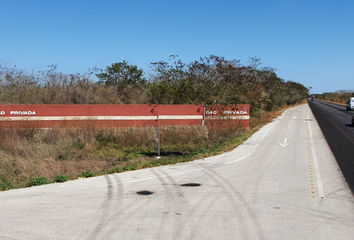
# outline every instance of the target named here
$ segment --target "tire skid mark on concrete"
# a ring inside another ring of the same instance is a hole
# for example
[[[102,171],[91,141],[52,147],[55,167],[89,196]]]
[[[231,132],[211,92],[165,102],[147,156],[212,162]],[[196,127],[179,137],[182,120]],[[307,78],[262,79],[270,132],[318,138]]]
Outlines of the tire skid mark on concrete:
[[[180,182],[179,184],[171,175],[169,175],[162,170],[158,171],[163,175],[165,176],[169,183],[171,183],[175,186],[177,186],[174,189],[176,192],[177,199],[185,199],[185,193],[180,186]],[[179,226],[177,227],[176,227],[174,232],[173,234],[173,238],[171,239],[177,239],[179,238],[183,228],[184,225],[185,227],[185,221],[182,221],[188,216],[184,215],[180,217],[174,216],[173,217],[174,226]],[[178,210],[180,209],[175,208],[174,209],[172,212],[176,214],[181,212]],[[167,185],[164,185],[164,189],[166,186]]]
[[[104,177],[106,181],[107,185],[107,189],[105,198],[103,202],[100,207],[99,212],[98,222],[96,225],[96,226],[90,235],[89,239],[97,239],[98,236],[102,230],[103,227],[111,208],[113,195],[113,188],[112,181],[108,175],[105,175]]]
[[[193,204],[191,208],[188,208],[188,216],[187,214],[183,214],[183,215],[179,217],[180,220],[178,224],[178,228],[175,229],[172,239],[180,239],[182,234],[186,231],[186,228],[189,224],[189,229],[193,229],[193,227],[190,227],[193,223],[191,223],[191,219],[193,219],[193,216],[199,211],[197,210],[203,209],[202,206],[206,204],[209,206],[205,209],[210,209],[215,203],[218,198],[218,196],[214,196],[213,198],[208,198],[201,196],[197,202]],[[186,183],[182,183],[175,181],[175,179],[171,177],[167,177],[173,185],[178,186],[177,190],[179,194],[183,196],[183,199],[185,199],[186,192],[181,190],[185,188],[185,186],[193,187],[197,187],[202,186],[202,184],[190,183],[191,184]],[[200,218],[194,222],[194,225],[199,225],[204,218],[204,216],[200,214]],[[210,196],[210,193],[214,191],[212,188],[208,193],[207,195]],[[192,237],[188,236],[187,239],[194,239],[196,238]],[[196,233],[196,231],[191,231],[192,233]],[[161,172],[165,175],[166,175],[162,170]],[[198,236],[198,238],[202,238],[202,236]],[[193,195],[194,198],[197,195]],[[176,219],[176,217],[173,218]]]
[[[124,213],[129,211],[130,215],[134,215],[134,213],[139,211],[142,206],[133,201],[131,201],[128,205],[124,205],[124,201],[126,195],[124,189],[124,185],[122,184],[118,174],[114,174],[115,183],[111,182],[111,186],[117,185],[117,192],[114,196],[113,200],[113,206],[108,213],[107,217],[105,220],[104,224],[111,226],[113,221],[115,226],[108,229],[103,229],[97,234],[96,234],[94,239],[111,239],[114,233],[118,231],[124,224],[125,217]]]
[[[126,194],[124,190],[124,185],[120,179],[118,174],[114,174],[115,181],[117,186],[118,194],[118,198],[116,199],[122,199],[122,201],[119,201],[115,203],[116,209],[118,210],[112,210],[112,212],[106,222],[112,227],[106,231],[103,237],[97,239],[112,239],[114,234],[114,233],[119,232],[119,229],[125,225],[127,217],[131,217],[135,215],[137,213],[141,212],[141,209],[148,204],[144,201],[143,201],[139,204],[135,201],[133,201],[129,200],[129,195]],[[124,200],[128,200],[129,204],[125,205],[124,204]],[[112,226],[113,221],[115,224]]]
[[[124,205],[123,202],[124,198],[122,197],[125,196],[124,187],[124,185],[123,184],[119,184],[121,181],[119,176],[117,175],[119,174],[114,174],[112,175],[115,181],[115,183],[111,185],[117,185],[117,195],[116,193],[117,198],[116,199],[121,201],[115,201],[114,203],[115,207],[113,208],[118,210],[112,210],[112,212],[106,221],[107,223],[112,222],[115,217],[130,209],[130,207],[121,207]],[[109,239],[111,236],[113,231],[116,231],[119,227],[120,226],[119,224],[116,228],[112,229],[112,228],[107,231],[102,239]]]
[[[160,182],[165,192],[164,195],[164,212],[167,214],[163,214],[161,218],[160,224],[160,228],[155,237],[155,239],[163,239],[165,232],[164,232],[167,227],[168,230],[168,224],[172,221],[174,226],[179,226],[175,228],[179,230],[180,222],[174,215],[168,213],[175,213],[176,210],[173,204],[171,208],[170,205],[172,201],[172,204],[175,200],[175,197],[180,198],[184,194],[176,191],[176,194],[170,195],[172,194],[169,194],[174,192],[169,189],[170,184],[178,186],[171,176],[170,175],[165,173],[161,170],[159,172],[163,174],[160,174],[155,170],[157,169],[151,169],[151,172],[155,175],[156,179]]]
[[[222,196],[224,196],[229,199],[230,194],[226,188],[216,179],[212,176],[210,172],[211,170],[203,166],[200,166],[204,168],[203,172],[206,177],[215,183],[214,187],[217,187],[222,189]],[[249,239],[247,232],[244,229],[247,225],[244,223],[242,215],[239,211],[235,211],[234,207],[232,203],[234,201],[230,200],[229,201],[235,214],[235,218],[232,220],[238,221],[238,223],[242,230],[242,233]],[[195,205],[195,207],[193,213],[196,212],[198,205],[202,204],[207,203],[207,205],[205,209],[212,209],[212,207],[216,205],[215,204],[221,197],[220,195],[214,194],[214,198],[207,198],[209,199],[209,203],[203,199],[199,200]],[[213,219],[207,218],[203,215],[201,215],[198,220],[194,224],[195,227],[191,228],[193,229],[197,229],[198,225],[206,225],[213,221]],[[203,234],[197,231],[191,231],[191,232],[186,239],[208,239],[208,236],[198,235],[199,234]],[[229,225],[225,227],[230,231],[232,231],[234,227],[230,222],[232,221],[228,221]],[[214,188],[208,192],[208,196],[211,196],[215,192]],[[238,231],[235,235],[236,236],[240,235]]]
[[[258,220],[256,215],[247,202],[240,191],[235,188],[229,181],[215,171],[211,169],[206,169],[208,176],[217,184],[222,188],[224,193],[229,201],[231,206],[237,217],[239,217],[242,231],[243,235],[247,239],[254,240],[256,236],[249,234],[256,232],[258,239],[266,239],[263,233],[262,228]],[[240,211],[240,207],[236,204],[241,202],[243,203],[242,207],[244,207],[249,214],[251,218],[251,222],[246,222],[246,219],[242,215]],[[250,229],[252,224],[253,229]]]

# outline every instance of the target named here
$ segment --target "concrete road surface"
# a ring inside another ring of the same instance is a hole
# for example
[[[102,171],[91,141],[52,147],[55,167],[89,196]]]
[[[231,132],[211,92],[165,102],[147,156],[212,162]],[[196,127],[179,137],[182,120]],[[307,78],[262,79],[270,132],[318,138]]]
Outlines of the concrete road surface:
[[[302,105],[285,111],[283,115],[264,127],[243,144],[231,152],[221,155],[191,162],[111,175],[4,192],[0,192],[0,239],[169,239],[297,239],[354,239],[354,199],[308,105]]]

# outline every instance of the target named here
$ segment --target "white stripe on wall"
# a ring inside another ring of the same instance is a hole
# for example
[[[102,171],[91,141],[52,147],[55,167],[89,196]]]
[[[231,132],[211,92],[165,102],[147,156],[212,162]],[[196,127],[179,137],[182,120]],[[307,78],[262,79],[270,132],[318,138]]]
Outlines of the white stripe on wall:
[[[22,117],[0,117],[0,121],[52,121],[75,120],[159,120],[157,119],[164,120],[202,120],[204,116],[200,115],[162,115],[158,116],[105,116],[62,116],[50,117],[45,116],[39,117],[40,116]]]
[[[232,120],[236,119],[239,119],[246,120],[250,119],[250,116],[206,116],[206,119],[234,119]]]

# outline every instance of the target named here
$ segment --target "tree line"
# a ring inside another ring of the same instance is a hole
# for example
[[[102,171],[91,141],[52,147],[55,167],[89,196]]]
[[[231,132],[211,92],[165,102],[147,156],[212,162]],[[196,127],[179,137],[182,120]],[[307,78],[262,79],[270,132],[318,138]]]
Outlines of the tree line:
[[[342,103],[346,103],[350,97],[354,97],[354,90],[337,90],[339,91],[331,92],[325,92],[321,94],[312,94],[312,97],[325,100],[337,102]]]
[[[168,61],[154,62],[150,64],[151,71],[148,75],[141,68],[126,61],[114,63],[104,69],[93,68],[82,74],[78,73],[70,74],[59,72],[56,65],[50,65],[47,70],[29,73],[16,67],[12,67],[4,61],[0,61],[0,104],[201,104],[205,105],[216,104],[251,104],[251,112],[270,111],[281,106],[299,103],[309,95],[309,89],[299,83],[292,81],[287,81],[278,77],[273,68],[267,67],[260,67],[260,58],[251,58],[247,65],[242,65],[239,60],[228,60],[223,57],[211,55],[186,64],[175,55],[171,55]]]

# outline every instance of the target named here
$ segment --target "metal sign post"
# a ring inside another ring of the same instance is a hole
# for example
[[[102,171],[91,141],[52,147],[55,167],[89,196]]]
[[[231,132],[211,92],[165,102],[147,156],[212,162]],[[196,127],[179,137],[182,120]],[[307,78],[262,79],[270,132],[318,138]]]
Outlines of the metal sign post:
[[[158,159],[162,158],[160,156],[160,127],[158,124],[158,155],[157,159]]]
[[[158,135],[158,154],[157,159],[158,159],[162,158],[160,156],[160,130],[159,121],[159,117],[157,114],[157,119],[158,129],[158,133],[157,131]]]

